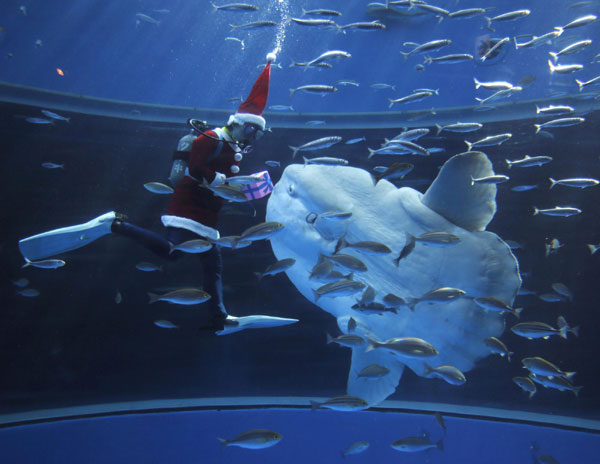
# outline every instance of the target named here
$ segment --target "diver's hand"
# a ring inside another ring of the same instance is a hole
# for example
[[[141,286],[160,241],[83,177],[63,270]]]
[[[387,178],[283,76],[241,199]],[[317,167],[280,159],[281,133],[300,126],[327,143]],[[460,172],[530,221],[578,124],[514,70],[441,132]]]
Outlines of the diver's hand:
[[[215,177],[213,180],[210,185],[213,186],[223,185],[226,181],[226,175],[218,172],[215,173]]]
[[[178,143],[177,150],[178,151],[188,152],[191,151],[192,145],[196,137],[194,134],[188,134],[182,137],[181,137]]]

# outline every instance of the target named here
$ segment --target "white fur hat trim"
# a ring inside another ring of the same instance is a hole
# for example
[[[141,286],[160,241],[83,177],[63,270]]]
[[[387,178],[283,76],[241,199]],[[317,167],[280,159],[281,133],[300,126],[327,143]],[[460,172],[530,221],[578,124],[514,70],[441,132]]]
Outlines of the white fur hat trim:
[[[232,115],[231,114],[228,120],[227,125],[229,125],[235,122],[239,124],[249,123],[254,124],[258,126],[263,130],[265,129],[266,123],[265,119],[261,116],[255,114],[249,113],[236,113]]]

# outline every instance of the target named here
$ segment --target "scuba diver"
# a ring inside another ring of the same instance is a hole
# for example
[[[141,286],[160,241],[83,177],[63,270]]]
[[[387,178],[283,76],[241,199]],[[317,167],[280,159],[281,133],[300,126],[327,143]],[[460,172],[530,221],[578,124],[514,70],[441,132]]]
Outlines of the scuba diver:
[[[84,224],[57,229],[20,240],[19,248],[26,260],[37,260],[81,247],[102,236],[113,233],[129,237],[163,258],[176,258],[180,251],[171,252],[173,246],[194,239],[218,240],[220,236],[217,226],[220,210],[225,200],[206,188],[200,188],[204,184],[215,186],[224,184],[227,178],[238,173],[243,154],[249,152],[251,145],[263,135],[266,124],[262,114],[267,102],[270,77],[270,65],[274,57],[271,53],[267,58],[268,62],[258,77],[247,99],[239,105],[236,113],[230,116],[225,127],[207,130],[201,121],[193,119],[187,120],[193,132],[182,137],[173,156],[174,161],[169,180],[175,188],[170,200],[166,214],[160,218],[166,229],[166,236],[137,226],[126,221],[126,216],[113,211],[100,216]],[[269,327],[297,322],[293,319],[258,316],[235,317],[229,315],[223,303],[222,286],[222,259],[219,246],[213,245],[209,250],[199,255],[202,261],[203,279],[203,288],[211,297],[203,306],[201,328],[229,333],[248,328]]]

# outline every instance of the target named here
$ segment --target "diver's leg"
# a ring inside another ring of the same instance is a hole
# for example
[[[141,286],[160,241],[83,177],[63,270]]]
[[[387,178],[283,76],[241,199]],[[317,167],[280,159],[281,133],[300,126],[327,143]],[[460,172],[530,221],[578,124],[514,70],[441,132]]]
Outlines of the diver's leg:
[[[128,237],[134,240],[156,254],[164,258],[170,258],[171,242],[158,233],[140,227],[117,218],[113,222],[111,226],[111,232]]]
[[[221,253],[219,246],[213,246],[210,250],[200,255],[202,260],[203,274],[203,287],[205,291],[211,295],[211,299],[207,302],[209,310],[212,314],[212,321],[213,325],[211,328],[215,330],[222,330],[227,321],[227,312],[223,302],[222,283],[222,278],[223,266]]]

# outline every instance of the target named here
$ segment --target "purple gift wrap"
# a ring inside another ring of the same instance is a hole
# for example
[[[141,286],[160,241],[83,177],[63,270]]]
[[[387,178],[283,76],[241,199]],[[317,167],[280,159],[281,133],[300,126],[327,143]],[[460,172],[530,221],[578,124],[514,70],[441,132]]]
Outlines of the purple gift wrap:
[[[262,181],[254,184],[244,185],[242,191],[249,200],[253,200],[261,198],[271,193],[273,189],[273,184],[268,171],[262,171],[262,172],[251,174],[254,176],[258,176],[262,177]]]

